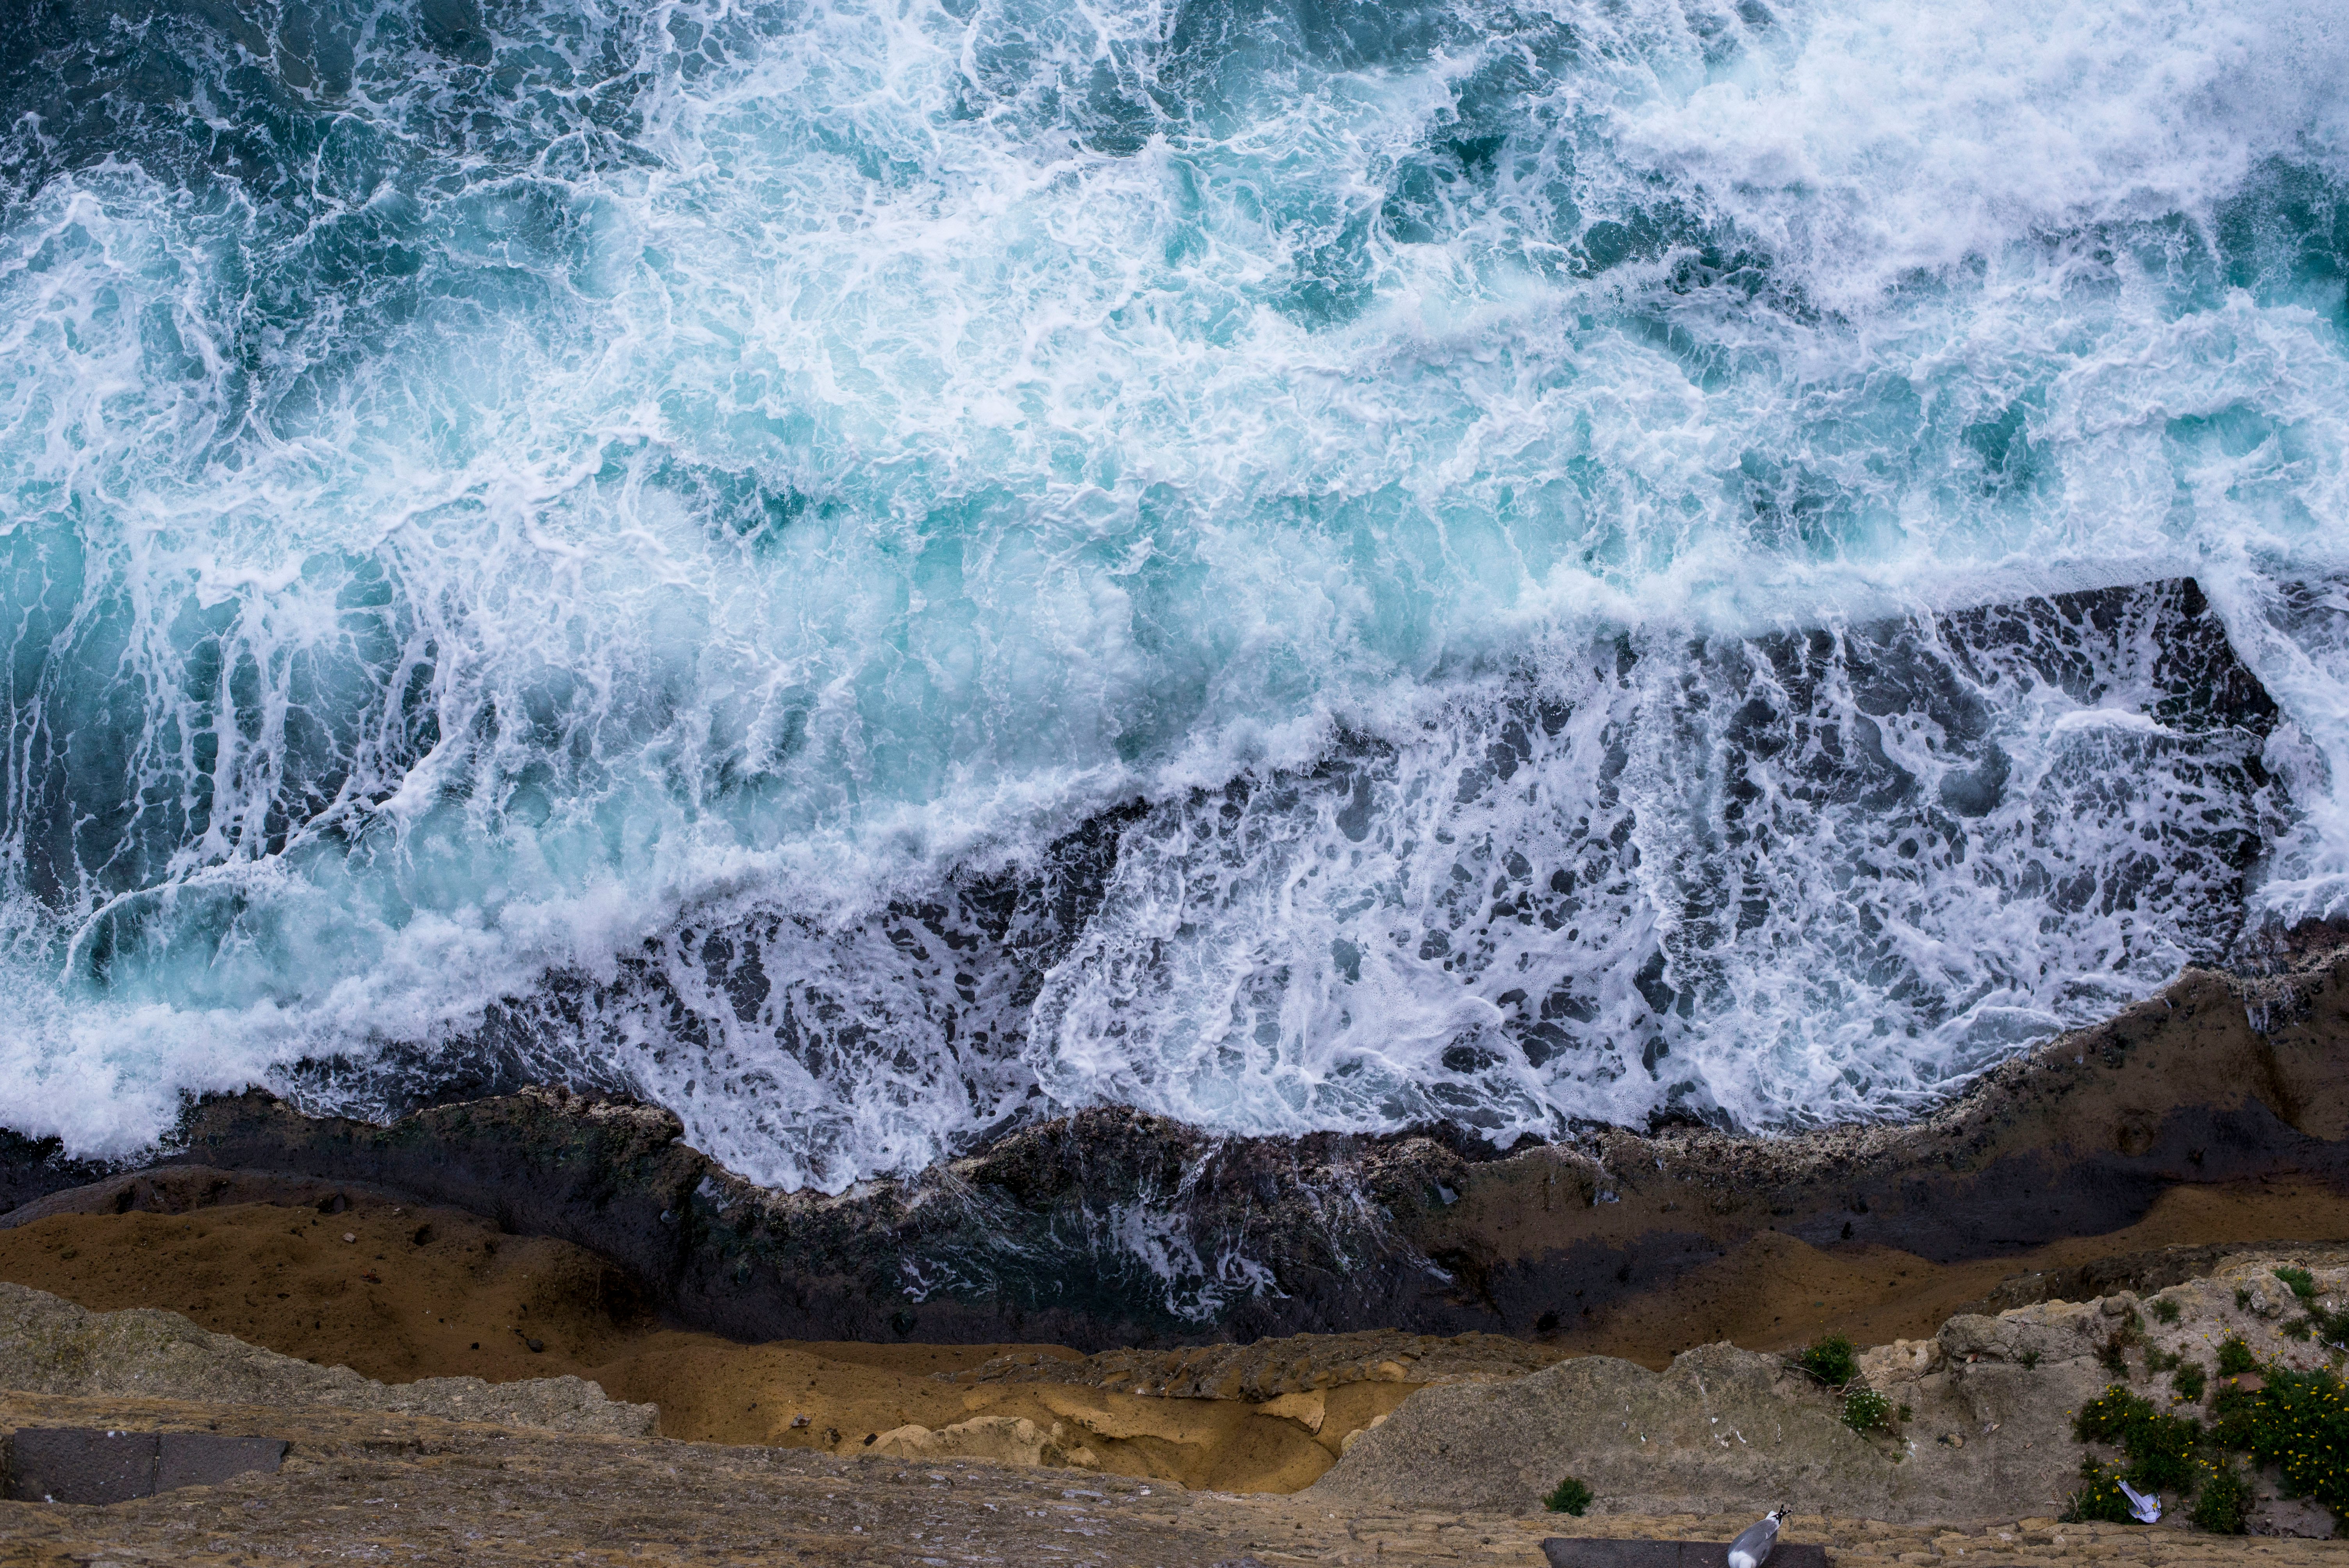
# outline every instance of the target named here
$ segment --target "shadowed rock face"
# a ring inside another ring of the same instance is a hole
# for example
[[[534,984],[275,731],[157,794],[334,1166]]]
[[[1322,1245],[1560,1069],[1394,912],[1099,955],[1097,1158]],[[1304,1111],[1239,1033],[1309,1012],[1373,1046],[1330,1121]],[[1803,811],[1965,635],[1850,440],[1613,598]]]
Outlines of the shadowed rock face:
[[[914,1179],[867,1182],[838,1196],[756,1189],[679,1141],[680,1124],[659,1109],[542,1090],[429,1109],[384,1127],[303,1115],[257,1092],[196,1107],[165,1165],[24,1205],[3,1223],[67,1207],[180,1209],[266,1175],[365,1182],[589,1246],[626,1267],[676,1321],[745,1338],[905,1338],[956,1343],[1052,1339],[1085,1349],[1385,1326],[1423,1333],[1537,1333],[1629,1299],[1772,1228],[1816,1246],[1871,1242],[1942,1263],[2011,1255],[2062,1237],[2099,1234],[2135,1222],[2168,1187],[2285,1175],[2349,1184],[2349,955],[2333,932],[2311,932],[2262,978],[2192,969],[2158,996],[1992,1072],[1940,1113],[1913,1124],[1768,1137],[1610,1130],[1500,1158],[1461,1134],[1226,1140],[1125,1109],[1097,1109],[1026,1130]]]
[[[0,1128],[0,1216],[5,1216],[26,1204],[58,1191],[104,1181],[113,1171],[106,1161],[76,1160],[64,1156],[61,1140],[54,1138],[35,1139]]]

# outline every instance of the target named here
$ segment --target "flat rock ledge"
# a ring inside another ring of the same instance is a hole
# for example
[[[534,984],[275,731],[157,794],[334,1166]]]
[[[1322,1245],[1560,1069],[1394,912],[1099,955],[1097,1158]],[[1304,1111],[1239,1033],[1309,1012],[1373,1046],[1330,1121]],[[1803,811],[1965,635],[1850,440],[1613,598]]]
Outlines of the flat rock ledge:
[[[374,1382],[344,1367],[321,1367],[204,1330],[180,1315],[148,1308],[97,1313],[40,1291],[0,1281],[0,1388],[71,1397],[138,1397],[240,1406],[319,1407],[347,1411],[422,1415],[577,1434],[647,1437],[657,1430],[657,1407],[613,1401],[594,1383],[574,1376],[493,1384],[471,1377],[437,1377],[396,1386]]]
[[[682,1142],[680,1122],[658,1108],[544,1089],[428,1109],[384,1127],[302,1113],[257,1091],[194,1106],[160,1166],[101,1179],[48,1151],[10,1155],[6,1225],[62,1207],[179,1210],[265,1180],[363,1183],[578,1243],[616,1261],[672,1321],[743,1339],[908,1339],[944,1343],[1060,1342],[1086,1351],[1386,1328],[1427,1335],[1545,1333],[1620,1305],[1772,1229],[1817,1247],[1875,1243],[1943,1263],[2012,1256],[2049,1242],[2127,1227],[2171,1187],[2292,1176],[2349,1191],[2349,959],[2341,931],[2313,928],[2258,977],[2191,968],[2158,995],[1987,1073],[1940,1111],[1916,1122],[1761,1137],[1689,1127],[1646,1135],[1610,1127],[1503,1156],[1456,1128],[1388,1137],[1223,1138],[1128,1109],[1101,1109],[1025,1129],[912,1179],[867,1181],[837,1195],[759,1189]]]
[[[1545,1535],[1727,1541],[1750,1515],[1610,1515],[1577,1520],[1526,1508],[1491,1512],[1382,1501],[1339,1506],[1319,1496],[1240,1496],[981,1462],[680,1443],[659,1439],[593,1437],[407,1415],[272,1410],[140,1398],[73,1398],[0,1391],[0,1430],[63,1426],[264,1436],[289,1443],[281,1470],[97,1508],[0,1501],[0,1563],[10,1568],[80,1568],[98,1561],[135,1568],[261,1568],[359,1559],[496,1568],[555,1563],[616,1568],[735,1563],[1017,1568],[1044,1562],[1110,1563],[1120,1568],[1205,1568],[1211,1565],[1541,1568]],[[1887,1523],[1841,1512],[1791,1517],[1786,1539],[1825,1544],[1832,1568],[1882,1568],[1925,1563],[2006,1568],[2338,1568],[2344,1546],[2309,1540],[2217,1538],[2182,1530],[2067,1524],[2028,1515],[1966,1528]]]

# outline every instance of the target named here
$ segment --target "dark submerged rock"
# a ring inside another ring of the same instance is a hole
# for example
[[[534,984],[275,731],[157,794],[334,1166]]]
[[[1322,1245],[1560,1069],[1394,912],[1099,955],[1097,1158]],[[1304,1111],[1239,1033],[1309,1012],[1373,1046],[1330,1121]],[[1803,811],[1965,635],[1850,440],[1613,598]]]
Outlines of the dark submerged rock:
[[[681,1142],[678,1120],[655,1107],[543,1089],[427,1110],[384,1127],[301,1113],[261,1092],[213,1099],[191,1109],[169,1161],[21,1207],[0,1224],[62,1209],[181,1209],[260,1198],[325,1205],[353,1185],[494,1216],[505,1228],[574,1241],[620,1264],[673,1321],[740,1337],[1061,1342],[1085,1350],[1367,1328],[1531,1335],[1642,1293],[1770,1228],[1825,1248],[1850,1240],[1895,1246],[1940,1263],[2013,1254],[2060,1237],[2102,1233],[2135,1222],[2169,1186],[2291,1175],[2349,1186],[2349,959],[2337,933],[2313,931],[2259,977],[2194,968],[2158,995],[1992,1071],[1938,1113],[1915,1123],[1756,1137],[1683,1126],[1645,1135],[1614,1128],[1503,1156],[1454,1129],[1381,1137],[1225,1138],[1125,1109],[1095,1109],[1024,1130],[912,1179],[866,1181],[839,1195],[761,1190]],[[2195,1260],[2140,1261],[2130,1279],[2190,1268]],[[2075,1294],[2093,1283],[2084,1275],[2011,1293]]]

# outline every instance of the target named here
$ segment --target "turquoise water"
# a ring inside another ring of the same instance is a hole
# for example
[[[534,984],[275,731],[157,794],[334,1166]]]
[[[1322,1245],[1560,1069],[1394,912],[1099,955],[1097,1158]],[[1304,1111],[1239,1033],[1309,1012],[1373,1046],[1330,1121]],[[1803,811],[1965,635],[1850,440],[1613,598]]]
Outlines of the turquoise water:
[[[255,1084],[363,1114],[539,1077],[630,1089],[678,1109],[696,1143],[761,1180],[827,1187],[924,1163],[1018,1118],[1116,1101],[1239,1132],[1462,1120],[1500,1140],[1671,1109],[1745,1126],[1903,1113],[2010,1053],[2300,918],[2349,912],[2348,23],[2318,3],[1288,5],[287,3],[107,0],[0,23],[0,618],[9,646],[0,855],[0,1120],[94,1153],[129,1153],[167,1128],[185,1093]]]

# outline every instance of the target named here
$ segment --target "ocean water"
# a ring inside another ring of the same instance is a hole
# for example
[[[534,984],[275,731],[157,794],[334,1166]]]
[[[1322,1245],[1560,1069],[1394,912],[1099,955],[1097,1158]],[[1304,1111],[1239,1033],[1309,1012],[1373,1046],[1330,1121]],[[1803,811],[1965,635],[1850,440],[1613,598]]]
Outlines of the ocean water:
[[[630,1090],[676,1109],[696,1143],[756,1180],[837,1190],[1075,1106],[1123,1102],[1235,1133],[1462,1121],[1499,1141],[1671,1112],[1755,1128],[1907,1114],[2004,1057],[2349,899],[2349,17],[2322,0],[24,0],[0,20],[0,1123],[100,1155],[148,1145],[192,1093],[258,1085],[359,1115],[543,1078]]]

